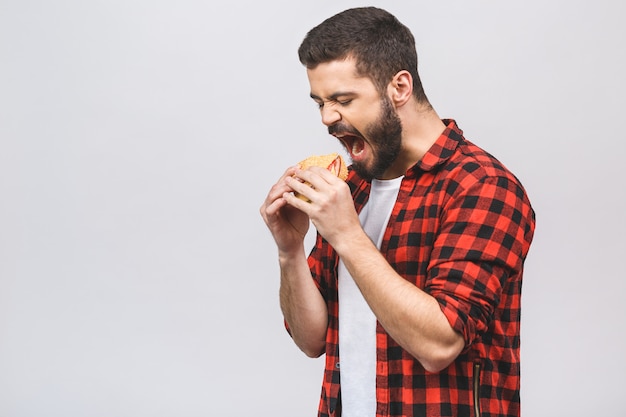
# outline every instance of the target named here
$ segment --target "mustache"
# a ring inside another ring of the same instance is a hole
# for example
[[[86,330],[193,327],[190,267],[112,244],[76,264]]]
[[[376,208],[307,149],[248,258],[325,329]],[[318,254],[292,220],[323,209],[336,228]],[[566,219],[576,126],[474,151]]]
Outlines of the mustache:
[[[363,137],[363,135],[356,129],[350,126],[339,123],[335,124],[328,127],[328,133],[331,135],[340,134],[344,134],[342,135],[348,134],[356,136]]]

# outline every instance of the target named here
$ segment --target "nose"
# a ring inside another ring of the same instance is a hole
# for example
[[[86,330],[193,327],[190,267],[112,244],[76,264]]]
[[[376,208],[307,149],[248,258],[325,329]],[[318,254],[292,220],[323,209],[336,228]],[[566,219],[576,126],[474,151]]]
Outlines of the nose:
[[[320,112],[321,112],[322,123],[327,126],[330,126],[338,122],[341,118],[340,113],[332,106],[325,105],[321,108]]]

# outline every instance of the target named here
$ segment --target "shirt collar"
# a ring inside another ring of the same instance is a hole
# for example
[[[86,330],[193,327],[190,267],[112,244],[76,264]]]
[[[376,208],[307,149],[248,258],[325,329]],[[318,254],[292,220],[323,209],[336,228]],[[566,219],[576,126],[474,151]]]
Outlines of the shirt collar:
[[[456,123],[454,119],[444,119],[442,120],[446,127],[440,136],[420,160],[413,167],[409,169],[409,173],[419,170],[422,171],[430,171],[447,161],[452,155],[460,143],[463,139],[463,133]]]

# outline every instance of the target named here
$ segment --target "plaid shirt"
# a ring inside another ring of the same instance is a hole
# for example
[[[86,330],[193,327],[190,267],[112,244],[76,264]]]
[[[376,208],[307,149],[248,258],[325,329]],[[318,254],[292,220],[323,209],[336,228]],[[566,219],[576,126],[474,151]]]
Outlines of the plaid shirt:
[[[447,128],[421,160],[405,174],[380,250],[398,274],[436,298],[452,327],[464,337],[466,348],[449,367],[438,373],[426,372],[418,361],[402,348],[377,324],[377,416],[468,416],[520,416],[520,301],[523,265],[533,236],[535,222],[533,209],[520,182],[496,159],[465,139],[453,120],[444,120]],[[338,258],[332,247],[318,235],[308,260],[314,279],[328,306],[329,322],[326,343],[326,362],[318,416],[341,416],[337,276]],[[367,202],[370,185],[351,171],[348,180],[358,212]]]

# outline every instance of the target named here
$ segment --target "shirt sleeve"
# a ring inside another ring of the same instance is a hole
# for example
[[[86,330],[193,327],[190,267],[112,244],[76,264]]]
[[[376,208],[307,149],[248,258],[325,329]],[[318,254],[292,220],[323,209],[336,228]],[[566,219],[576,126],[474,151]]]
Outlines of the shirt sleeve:
[[[521,289],[521,273],[524,259],[529,248],[530,219],[531,211],[523,189],[515,179],[505,177],[486,177],[457,192],[445,205],[441,221],[441,232],[436,239],[429,266],[425,290],[437,299],[443,312],[454,329],[464,336],[466,347],[487,330],[494,316],[495,310],[499,308],[503,291],[508,295],[512,292],[519,296]],[[503,306],[510,310],[498,314],[519,314],[519,305]]]

